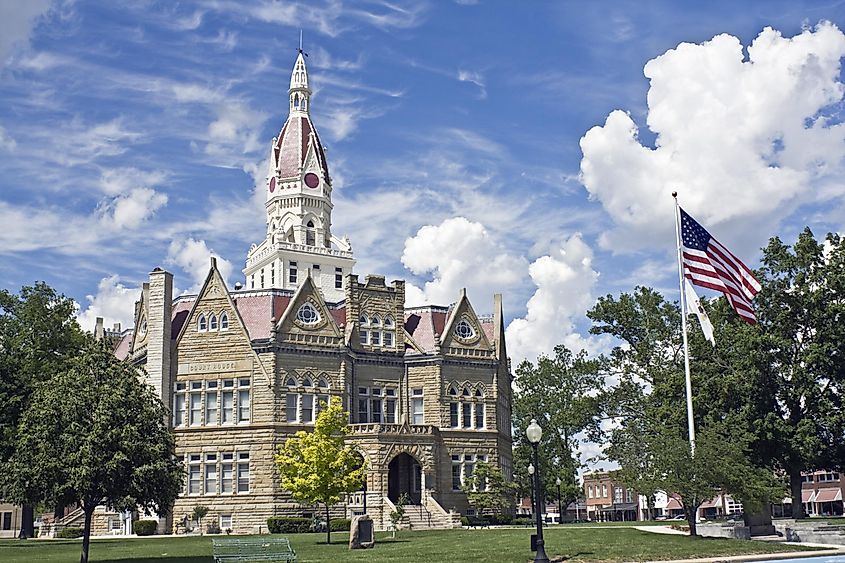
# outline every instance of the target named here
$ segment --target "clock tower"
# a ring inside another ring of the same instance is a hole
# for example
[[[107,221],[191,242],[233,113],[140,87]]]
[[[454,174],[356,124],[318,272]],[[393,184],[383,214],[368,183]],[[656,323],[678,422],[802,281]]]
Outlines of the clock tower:
[[[272,141],[265,184],[267,221],[265,241],[250,248],[244,270],[247,289],[277,288],[294,289],[302,282],[308,271],[328,302],[338,302],[344,298],[345,275],[352,271],[354,263],[351,245],[347,239],[340,239],[331,235],[332,184],[324,149],[310,116],[312,92],[310,88],[304,54],[300,48],[291,75],[289,91],[289,115],[280,132]]]

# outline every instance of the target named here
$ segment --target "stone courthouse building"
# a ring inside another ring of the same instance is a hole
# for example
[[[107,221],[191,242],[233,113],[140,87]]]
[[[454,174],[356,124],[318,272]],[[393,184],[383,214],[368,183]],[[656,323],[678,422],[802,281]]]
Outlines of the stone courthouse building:
[[[281,486],[273,458],[278,446],[297,431],[311,429],[323,402],[337,396],[349,412],[352,431],[349,440],[367,462],[366,487],[334,508],[333,518],[363,513],[364,505],[379,527],[386,527],[395,502],[405,493],[412,501],[405,514],[415,527],[453,527],[470,508],[460,487],[479,461],[495,462],[510,479],[512,468],[511,431],[511,380],[506,353],[501,296],[493,297],[491,316],[479,317],[463,290],[449,306],[405,307],[405,283],[370,274],[362,280],[352,272],[355,261],[350,241],[331,235],[332,181],[326,156],[310,114],[312,100],[305,60],[300,52],[291,74],[288,118],[270,146],[266,185],[266,238],[250,248],[246,258],[245,283],[228,288],[213,259],[199,294],[174,297],[172,274],[155,267],[135,306],[135,330],[121,338],[115,352],[145,370],[149,381],[171,408],[178,455],[184,459],[187,481],[170,517],[161,520],[161,531],[175,529],[198,503],[210,509],[205,521],[240,534],[264,531],[269,516],[308,516],[322,509],[297,504]]]

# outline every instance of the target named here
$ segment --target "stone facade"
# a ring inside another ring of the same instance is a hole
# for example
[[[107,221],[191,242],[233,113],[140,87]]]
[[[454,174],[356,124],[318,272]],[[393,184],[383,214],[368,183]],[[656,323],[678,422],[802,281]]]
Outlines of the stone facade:
[[[418,527],[453,526],[469,505],[459,486],[481,460],[496,463],[510,479],[512,464],[510,424],[511,378],[506,354],[501,296],[494,296],[492,317],[478,317],[463,290],[452,305],[405,308],[405,282],[386,282],[384,276],[368,275],[362,281],[352,272],[351,244],[330,235],[331,183],[323,150],[309,117],[310,97],[304,60],[299,55],[291,82],[291,115],[272,145],[267,186],[267,239],[249,250],[245,272],[247,284],[228,288],[213,258],[204,284],[197,294],[173,297],[173,276],[156,267],[136,306],[135,331],[116,344],[121,355],[145,370],[147,379],[171,408],[178,453],[186,465],[186,483],[169,519],[161,519],[163,529],[178,530],[196,504],[210,508],[204,523],[241,533],[265,532],[268,516],[322,514],[322,507],[298,505],[282,487],[272,458],[280,445],[298,431],[312,428],[321,404],[330,397],[339,397],[349,414],[352,432],[348,439],[367,462],[366,488],[332,509],[334,518],[364,513],[364,501],[377,529],[387,528],[389,514],[401,495],[408,495],[417,509],[409,510],[409,521]]]

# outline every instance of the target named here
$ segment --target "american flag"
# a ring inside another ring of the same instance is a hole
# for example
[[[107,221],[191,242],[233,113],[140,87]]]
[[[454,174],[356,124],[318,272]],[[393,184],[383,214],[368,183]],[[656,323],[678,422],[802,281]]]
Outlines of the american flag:
[[[704,228],[681,208],[681,231],[684,274],[693,284],[722,292],[726,295],[735,311],[742,319],[751,324],[757,324],[751,301],[760,290],[761,286],[747,266],[723,246]]]

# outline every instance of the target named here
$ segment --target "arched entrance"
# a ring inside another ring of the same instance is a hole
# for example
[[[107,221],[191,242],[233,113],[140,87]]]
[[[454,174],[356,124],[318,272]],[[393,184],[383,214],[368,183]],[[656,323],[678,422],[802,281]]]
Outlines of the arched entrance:
[[[392,459],[388,466],[388,497],[392,502],[396,503],[402,494],[407,494],[410,499],[410,504],[420,504],[421,500],[422,482],[422,470],[419,462],[410,455],[406,453],[401,453]]]

